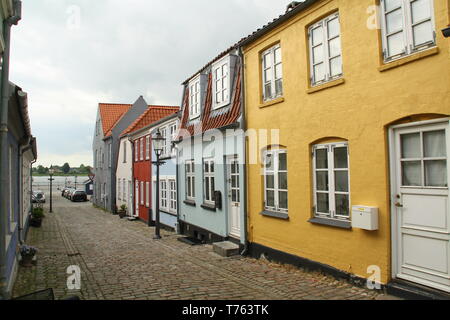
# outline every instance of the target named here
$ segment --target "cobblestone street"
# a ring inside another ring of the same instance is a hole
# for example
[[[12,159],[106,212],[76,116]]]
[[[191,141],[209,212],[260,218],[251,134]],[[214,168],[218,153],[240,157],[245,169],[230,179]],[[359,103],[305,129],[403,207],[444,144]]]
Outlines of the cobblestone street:
[[[196,300],[211,299],[247,299],[276,300],[293,299],[297,300],[326,299],[389,299],[389,297],[316,273],[306,272],[290,267],[273,264],[265,261],[242,257],[224,258],[214,253],[211,245],[191,246],[177,241],[178,234],[162,231],[163,239],[159,241],[152,240],[154,228],[148,228],[144,223],[136,221],[132,222],[94,208],[91,203],[72,203],[55,193],[54,214],[47,213],[41,229],[31,228],[28,237],[27,244],[35,246],[39,249],[37,266],[30,268],[20,267],[14,290],[15,297],[48,288],[53,288],[57,299],[72,295],[78,295],[83,299],[93,300],[100,299],[168,299],[192,299]],[[68,291],[66,269],[73,264],[81,268],[81,291]]]

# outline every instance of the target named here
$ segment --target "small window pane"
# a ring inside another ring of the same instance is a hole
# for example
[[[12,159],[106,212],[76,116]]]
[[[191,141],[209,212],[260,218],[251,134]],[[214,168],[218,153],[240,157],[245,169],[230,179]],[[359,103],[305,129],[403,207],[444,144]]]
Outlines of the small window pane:
[[[267,68],[271,66],[271,56],[269,52],[268,54],[264,55],[264,67]]]
[[[265,164],[266,170],[274,171],[274,167],[273,154],[267,154],[265,158]]]
[[[204,168],[205,173],[208,173],[209,171],[209,164],[206,162],[205,161]]]
[[[266,206],[270,207],[274,207],[275,206],[274,195],[274,191],[269,191],[269,189],[266,193],[266,195],[267,201]]]
[[[336,194],[335,196],[336,214],[338,215],[345,216],[349,216],[349,196],[347,195]]]
[[[341,75],[342,73],[342,59],[340,56],[330,60],[330,69],[331,75],[332,77]]]
[[[399,31],[403,29],[403,17],[402,10],[398,9],[386,15],[386,26],[387,32],[388,34],[392,33],[396,31]]]
[[[335,191],[342,192],[349,192],[349,185],[348,172],[346,171],[336,171],[335,174]]]
[[[327,169],[328,167],[328,150],[326,149],[318,149],[315,151],[316,155],[316,168],[319,169]]]
[[[405,46],[402,32],[400,32],[393,35],[388,36],[387,40],[388,44],[388,54],[389,56],[393,56],[401,54],[404,52]]]
[[[268,68],[268,69],[264,71],[264,75],[266,83],[268,81],[271,81],[272,77],[272,68]]]
[[[232,176],[231,179],[232,180],[231,183],[231,187],[234,188],[238,188],[239,186],[238,181],[238,177],[236,176]]]
[[[430,41],[434,41],[433,30],[431,22],[432,21],[429,21],[422,23],[413,27],[414,39],[414,45],[417,46],[421,45]]]
[[[327,193],[317,193],[317,212],[322,213],[329,213],[329,197]]]
[[[329,178],[328,171],[324,171],[326,172],[316,172],[316,185],[317,183],[316,189],[319,191],[328,191],[329,189]]]
[[[436,161],[425,161],[425,182],[426,186],[431,187],[448,187],[447,174],[447,164],[446,160],[438,160]]]
[[[210,197],[210,183],[209,178],[206,178],[205,181],[205,199],[207,200],[211,200]]]
[[[282,79],[279,79],[275,81],[275,88],[276,92],[275,92],[277,96],[282,94]]]
[[[279,185],[278,188],[281,189],[287,190],[288,189],[287,174],[286,172],[281,172],[283,173],[279,173],[278,176],[279,182],[278,180]]]
[[[413,24],[423,20],[428,19],[431,17],[431,11],[430,0],[416,0],[411,3],[412,19]]]
[[[422,169],[421,162],[419,161],[410,161],[408,162],[403,162],[402,165],[402,182],[403,186],[422,186]]]
[[[423,136],[424,140],[424,157],[446,157],[447,152],[446,151],[446,139],[445,132],[443,129],[442,131],[424,132]]]
[[[265,83],[264,89],[265,93],[264,95],[266,99],[271,98],[272,94],[271,93],[271,83],[267,83],[266,85]]]
[[[401,4],[402,0],[385,0],[385,5],[386,11],[389,11],[396,8],[401,7]]]
[[[283,152],[281,153],[279,153],[279,170],[287,170],[287,154]]]
[[[401,135],[401,141],[402,157],[403,159],[420,158],[421,156],[420,137],[420,133],[412,133],[414,134],[409,134]]]
[[[334,19],[328,22],[328,38],[330,39],[335,37],[339,35],[340,33],[340,28],[339,19],[337,18]]]
[[[324,54],[323,49],[323,45],[319,45],[319,46],[313,48],[313,63],[316,64],[322,62],[323,62],[324,58],[323,56]]]
[[[188,188],[187,192],[188,196],[191,196],[192,195],[191,184],[191,177],[188,177],[187,180],[187,188]]]
[[[277,48],[276,50],[275,48],[274,55],[274,61],[275,59],[274,63],[277,64],[281,62],[282,61],[281,54],[281,48]]]
[[[329,56],[332,57],[339,56],[341,53],[341,46],[340,39],[339,37],[329,41]]]
[[[273,189],[274,187],[274,175],[266,175],[266,187],[270,189]]]
[[[344,169],[348,168],[348,154],[347,147],[336,147],[338,148],[334,148],[334,162],[335,168],[340,169]]]
[[[216,171],[214,169],[214,162],[210,162],[210,172],[214,173],[212,172]]]
[[[282,209],[288,209],[288,192],[282,191],[280,191],[279,194],[279,207]]]
[[[312,45],[315,46],[323,42],[323,30],[322,26],[320,26],[312,30]]]
[[[275,79],[279,79],[282,78],[283,74],[282,73],[282,64],[279,64],[275,66]]]
[[[321,81],[325,79],[325,66],[322,62],[321,64],[315,65],[314,68],[314,78],[315,82]]]

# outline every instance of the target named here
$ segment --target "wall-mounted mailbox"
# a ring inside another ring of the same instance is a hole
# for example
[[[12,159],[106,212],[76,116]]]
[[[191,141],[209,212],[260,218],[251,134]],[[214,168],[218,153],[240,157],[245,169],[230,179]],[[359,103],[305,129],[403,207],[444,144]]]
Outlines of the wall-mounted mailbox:
[[[358,228],[371,231],[378,230],[379,226],[378,219],[378,208],[374,207],[364,206],[353,206],[352,211],[352,228]]]

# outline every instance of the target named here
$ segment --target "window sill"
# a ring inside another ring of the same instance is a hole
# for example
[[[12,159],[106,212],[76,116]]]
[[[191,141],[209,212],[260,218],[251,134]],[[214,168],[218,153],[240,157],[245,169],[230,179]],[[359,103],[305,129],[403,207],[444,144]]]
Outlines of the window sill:
[[[265,210],[260,213],[263,216],[269,217],[276,218],[284,220],[289,220],[289,218],[288,214],[284,213],[269,211]]]
[[[348,230],[352,229],[352,226],[350,221],[345,221],[330,219],[315,217],[313,218],[311,218],[308,222],[312,223],[313,224],[324,225],[339,228],[344,229],[348,229]]]
[[[379,67],[378,70],[381,72],[395,68],[417,60],[423,59],[423,58],[434,55],[439,53],[439,48],[437,47],[433,47],[433,48],[418,52],[413,54],[385,64]]]
[[[285,101],[284,97],[278,97],[280,98],[276,98],[272,100],[267,101],[260,105],[259,104],[259,108],[263,108],[267,107],[284,102]]]
[[[307,89],[307,94],[310,94],[327,89],[333,87],[346,83],[344,78],[338,78],[340,79],[333,80],[328,82],[314,87],[309,87],[311,88]]]
[[[186,203],[186,205],[195,207],[196,206],[196,202],[193,200],[184,200],[185,201],[183,201],[185,205]]]
[[[216,206],[213,204],[203,203],[201,206],[203,209],[215,212],[217,211]]]
[[[176,218],[177,214],[169,211],[160,209],[160,212],[164,213],[168,215],[175,216]]]

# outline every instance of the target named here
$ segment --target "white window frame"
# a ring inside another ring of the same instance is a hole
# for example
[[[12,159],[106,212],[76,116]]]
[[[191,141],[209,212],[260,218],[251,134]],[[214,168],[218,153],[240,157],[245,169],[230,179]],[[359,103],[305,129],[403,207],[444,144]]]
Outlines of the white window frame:
[[[287,149],[274,149],[265,151],[263,155],[264,159],[264,209],[268,211],[281,213],[288,214],[288,208],[281,208],[279,198],[279,192],[287,192],[287,205],[289,208],[289,193],[288,189],[283,189],[279,188],[279,173],[285,173],[288,177],[288,163],[286,163],[286,170],[279,170],[279,154],[286,154],[287,158]],[[267,185],[267,181],[266,176],[268,176],[268,172],[272,174],[274,178],[274,187],[270,189]],[[267,191],[273,191],[274,195],[274,206],[268,206]],[[272,164],[271,168],[267,168],[268,156],[271,155]]]
[[[174,179],[170,179],[168,180],[169,188],[169,212],[174,213],[176,213],[177,209],[177,191],[176,180]]]
[[[199,117],[201,112],[201,88],[200,75],[199,75],[189,82],[189,117],[191,120]]]
[[[118,178],[117,186],[118,200],[122,200],[121,197],[121,191],[122,193],[121,184],[121,180],[122,179]]]
[[[146,182],[146,207],[149,208],[150,204],[150,182]]]
[[[108,158],[109,163],[107,164],[109,164],[109,168],[113,167],[112,166],[112,144],[111,142],[108,146],[108,156],[109,160]]]
[[[145,193],[144,186],[144,182],[142,181],[140,181],[140,205],[143,206],[144,206],[144,191]]]
[[[342,47],[340,23],[340,16],[338,11],[317,22],[311,25],[308,30],[308,41],[310,64],[310,82],[311,86],[315,86],[335,80],[343,77],[343,66]],[[339,35],[329,38],[328,23],[338,18],[339,26]],[[331,61],[340,58],[341,62],[341,73],[336,75],[331,76]],[[330,56],[330,46],[329,44],[332,40],[339,39],[340,50],[338,55]],[[318,63],[314,63],[314,48],[321,46],[319,45],[323,46],[323,61]],[[313,30],[322,27],[322,37],[320,44],[313,46]],[[315,80],[315,67],[321,64],[325,65],[324,66],[324,79],[320,80]]]
[[[161,180],[160,181],[160,208],[166,210],[168,209],[168,191],[167,180],[163,179]]]
[[[138,162],[139,160],[139,139],[136,139],[134,144],[135,158],[135,162]]]
[[[213,105],[213,109],[218,109],[230,103],[231,74],[231,56],[227,56],[212,65],[212,69]],[[220,70],[220,77],[217,76],[217,71]],[[220,98],[218,101],[217,96],[220,93]],[[219,83],[221,85],[218,87]]]
[[[143,161],[144,159],[144,139],[142,136],[140,139],[140,160]]]
[[[278,44],[262,52],[261,57],[262,79],[262,83],[263,101],[269,101],[283,96],[283,74],[282,53],[281,46],[282,45]],[[276,50],[280,50],[280,55],[281,59],[279,63],[275,61],[275,54]],[[277,77],[276,71],[276,67],[281,65],[281,77]],[[277,81],[281,81],[281,90],[277,93],[277,89],[276,85]],[[271,78],[269,79],[266,78],[266,71],[271,69]],[[270,56],[269,66],[265,64],[265,57]],[[267,95],[266,86],[270,84],[270,95],[271,96]]]
[[[190,160],[185,162],[185,166],[186,184],[186,199],[189,200],[195,200],[195,167],[194,160]],[[191,193],[189,193],[189,185],[190,187]]]
[[[401,6],[394,8],[389,11],[386,11],[385,0],[380,0],[381,31],[383,48],[383,54],[384,62],[390,62],[426,49],[436,46],[436,30],[434,10],[434,0],[428,0],[430,4],[430,11],[431,15],[430,17],[419,21],[414,24],[412,22],[412,11],[411,4],[417,0],[401,0]],[[422,24],[430,21],[433,29],[433,40],[417,45],[414,44],[414,37],[413,28],[418,25]],[[405,46],[403,52],[393,55],[389,55],[388,41],[388,37],[400,33],[400,31],[403,35],[403,41]],[[387,15],[397,10],[402,10],[402,28],[387,34]]]
[[[127,201],[128,199],[126,189],[127,185],[126,184],[126,179],[122,179],[122,188],[123,194],[122,199],[123,201]]]
[[[146,144],[145,159],[148,160],[150,159],[150,136],[146,136],[145,138]]]
[[[170,153],[173,157],[175,154],[175,148],[172,148],[172,142],[175,141],[176,138],[178,133],[178,122],[174,122],[174,123],[169,124],[168,129],[169,134],[168,137],[167,142],[168,140],[168,150],[170,150],[169,155]]]
[[[161,136],[165,139],[165,143],[162,147],[161,156],[163,158],[168,156],[168,141],[170,138],[167,134],[168,127],[166,126],[162,127],[159,128],[159,129]]]
[[[335,142],[337,143],[322,144],[314,145],[312,153],[313,169],[313,191],[314,205],[313,212],[315,217],[337,220],[351,221],[351,199],[350,176],[350,156],[348,143],[344,142]],[[335,168],[334,159],[334,149],[343,147],[347,148],[347,168],[345,169]],[[348,195],[349,202],[348,206],[349,214],[348,216],[336,214],[336,208],[335,195],[337,194]],[[335,171],[348,171],[348,192],[336,191],[335,182]],[[322,193],[328,193],[329,205],[329,212],[318,212],[317,192]],[[328,172],[328,191],[317,190],[317,179],[316,172],[320,172],[318,171]],[[316,150],[327,150],[328,169],[318,169],[316,161]]]
[[[204,202],[207,204],[215,204],[214,198],[215,180],[215,159],[213,158],[205,158],[203,161],[203,184]],[[206,183],[207,179],[209,182],[209,187],[207,190],[206,185]],[[211,173],[211,166],[212,165],[213,170]],[[208,170],[204,169],[208,168]],[[214,186],[214,188],[211,187]]]
[[[127,143],[126,139],[123,143],[123,163],[126,163],[127,161]]]

